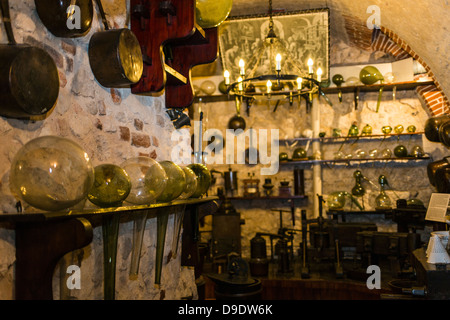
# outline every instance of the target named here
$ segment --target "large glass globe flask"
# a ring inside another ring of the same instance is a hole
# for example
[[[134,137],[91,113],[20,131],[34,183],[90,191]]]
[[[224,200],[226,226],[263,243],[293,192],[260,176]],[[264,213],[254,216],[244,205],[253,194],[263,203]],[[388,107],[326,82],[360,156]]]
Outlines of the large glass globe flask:
[[[142,156],[133,158],[127,160],[120,165],[127,173],[129,175],[131,182],[131,190],[125,201],[137,205],[151,204],[156,202],[156,200],[160,194],[164,191],[168,179],[165,171],[159,163],[151,158]]]
[[[55,136],[43,136],[34,139],[25,144],[17,153],[12,161],[10,175],[10,187],[12,192],[23,201],[36,208],[47,211],[60,211],[72,207],[86,199],[88,193],[93,184],[94,178],[94,170],[88,155],[79,145],[69,139]]]

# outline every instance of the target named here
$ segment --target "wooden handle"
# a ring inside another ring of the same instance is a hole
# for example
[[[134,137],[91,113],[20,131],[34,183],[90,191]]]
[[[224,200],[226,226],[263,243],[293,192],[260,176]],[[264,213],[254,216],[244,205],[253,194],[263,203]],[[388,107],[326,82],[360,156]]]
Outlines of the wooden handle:
[[[4,24],[8,39],[9,43],[9,44],[14,45],[16,44],[13,33],[11,22],[9,6],[9,1],[7,0],[1,0],[0,2],[2,19]]]
[[[109,30],[110,29],[108,24],[104,10],[102,4],[101,0],[96,0],[97,5],[101,15],[105,30]]]

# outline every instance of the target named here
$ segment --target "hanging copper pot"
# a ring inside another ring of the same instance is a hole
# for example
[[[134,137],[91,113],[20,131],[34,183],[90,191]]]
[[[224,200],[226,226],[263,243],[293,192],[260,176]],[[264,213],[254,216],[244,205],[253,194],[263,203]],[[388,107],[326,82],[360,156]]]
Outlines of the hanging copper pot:
[[[110,88],[125,87],[138,82],[142,76],[143,70],[143,59],[140,45],[138,40],[132,31],[127,28],[117,29],[113,30],[109,28],[103,8],[101,0],[96,0],[101,15],[105,30],[94,34],[91,38],[89,44],[89,57],[90,65],[96,79],[102,86]]]
[[[433,142],[440,142],[439,133],[439,129],[441,125],[448,121],[450,121],[450,115],[445,114],[447,115],[443,115],[435,117],[430,118],[426,121],[424,130],[426,138],[430,141]]]
[[[436,181],[438,177],[437,173],[439,169],[446,168],[450,168],[450,156],[446,157],[441,160],[433,162],[428,164],[427,169],[427,174],[431,185],[436,187]]]
[[[442,167],[438,169],[437,168],[435,179],[436,184],[436,188],[439,193],[450,193],[450,167],[448,166],[446,167]]]
[[[439,127],[439,138],[440,142],[444,144],[445,146],[450,147],[450,120],[445,122]]]
[[[92,0],[61,0],[57,1],[53,0],[35,0],[35,3],[38,16],[47,29],[54,35],[58,37],[72,38],[84,36],[90,30],[93,18],[93,7]]]
[[[59,93],[59,76],[57,68],[54,61],[51,57],[45,50],[35,47],[23,44],[17,44],[14,38],[10,16],[9,5],[8,0],[1,0],[0,3],[2,16],[9,43],[0,45],[0,115],[6,117],[39,120],[55,106]]]

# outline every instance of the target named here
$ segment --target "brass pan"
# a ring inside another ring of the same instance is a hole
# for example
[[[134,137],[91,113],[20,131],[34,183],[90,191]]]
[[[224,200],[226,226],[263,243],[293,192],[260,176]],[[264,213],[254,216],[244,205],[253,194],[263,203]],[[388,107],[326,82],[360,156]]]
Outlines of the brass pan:
[[[52,58],[45,50],[24,44],[17,44],[14,38],[10,17],[9,4],[8,0],[0,0],[0,7],[9,43],[0,45],[0,115],[5,117],[12,118],[39,120],[43,119],[48,112],[55,106],[59,93],[59,76],[57,68]]]
[[[93,7],[92,0],[35,0],[35,3],[38,16],[46,28],[54,35],[58,37],[69,38],[81,37],[88,33],[91,27],[93,16]]]
[[[128,86],[139,81],[143,72],[143,59],[140,44],[133,32],[127,28],[111,30],[108,25],[104,11],[100,0],[96,0],[98,6],[100,11],[105,29],[105,31],[97,32],[91,37],[88,50],[90,65],[96,79],[102,86],[111,88]]]

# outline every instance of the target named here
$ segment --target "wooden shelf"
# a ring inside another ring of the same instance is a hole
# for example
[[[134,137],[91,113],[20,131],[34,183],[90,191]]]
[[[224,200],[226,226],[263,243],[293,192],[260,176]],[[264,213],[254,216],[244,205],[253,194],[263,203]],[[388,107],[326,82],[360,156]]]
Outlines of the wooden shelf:
[[[290,196],[269,196],[249,197],[242,197],[238,196],[232,197],[227,197],[228,199],[233,200],[290,200],[301,199],[305,199],[309,198],[305,195],[294,195]]]
[[[146,210],[149,211],[157,211],[156,209],[185,205],[187,206],[192,205],[197,205],[208,202],[217,200],[217,197],[206,197],[197,199],[177,200],[167,203],[159,203],[148,205],[125,206],[108,208],[97,208],[82,210],[52,212],[48,211],[24,213],[0,213],[0,222],[43,222],[53,220],[79,218],[88,218],[96,216],[115,214],[128,214],[131,212],[137,212]]]
[[[302,164],[331,163],[341,163],[358,162],[362,163],[363,162],[371,163],[382,162],[397,162],[416,161],[420,161],[429,160],[432,158],[427,156],[425,157],[409,157],[387,158],[382,158],[360,159],[351,159],[317,160],[312,160],[290,161],[280,161],[280,165],[298,164]]]
[[[395,87],[397,91],[406,90],[412,90],[419,86],[434,85],[434,81],[411,81],[409,82],[402,82],[386,84],[363,85],[335,87],[323,88],[323,92],[327,94],[328,93],[339,93],[339,91],[343,93],[352,93],[359,90],[359,92],[378,92],[381,87],[385,91],[392,91]]]
[[[412,81],[408,82],[404,82],[388,84],[361,85],[355,86],[344,86],[339,88],[337,87],[321,88],[325,94],[336,94],[340,92],[344,93],[367,92],[378,92],[381,87],[383,87],[383,91],[393,91],[395,87],[397,91],[408,90],[413,90],[417,87],[421,86],[434,85],[434,81]],[[220,95],[212,95],[208,96],[204,95],[198,96],[195,98],[197,102],[201,98],[203,102],[215,102],[234,101],[234,97],[224,94]]]
[[[320,138],[322,137],[312,138],[301,138],[283,139],[279,140],[279,143],[286,142],[293,142],[298,141],[302,142],[313,141],[320,141],[324,143],[334,143],[346,141],[359,140],[385,139],[390,139],[395,137],[399,138],[406,137],[418,137],[422,136],[425,132],[416,132],[412,133],[405,133],[395,134],[397,133],[389,134],[377,134],[367,135],[335,137],[326,137]]]
[[[182,206],[184,210],[181,262],[185,266],[197,266],[199,261],[197,243],[199,238],[198,229],[198,221],[202,216],[214,214],[218,208],[217,197],[207,197],[199,199],[178,200],[168,203],[162,203],[147,205],[63,212],[11,213],[0,213],[0,222],[12,222],[15,232],[16,259],[15,264],[15,300],[53,300],[52,283],[54,271],[58,262],[65,254],[88,245],[93,241],[93,228],[92,221],[100,218],[102,222],[103,234],[104,256],[114,262],[107,266],[109,273],[115,274],[115,259],[119,220],[122,215],[135,215],[145,219],[157,216],[158,234],[166,231],[163,220],[167,222],[167,218],[174,206]],[[157,254],[155,265],[161,271],[164,246],[164,239],[157,238]],[[110,290],[114,294],[114,276],[111,280],[104,280],[105,294],[105,299],[111,299]],[[105,242],[105,233],[109,234]],[[115,227],[111,228],[114,223]]]

